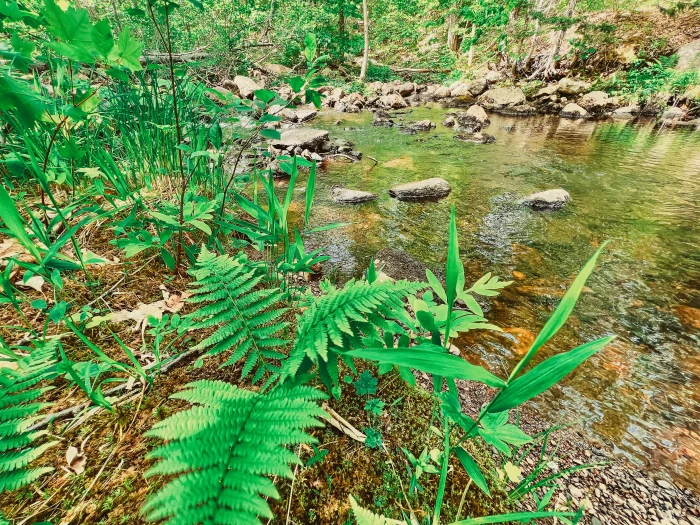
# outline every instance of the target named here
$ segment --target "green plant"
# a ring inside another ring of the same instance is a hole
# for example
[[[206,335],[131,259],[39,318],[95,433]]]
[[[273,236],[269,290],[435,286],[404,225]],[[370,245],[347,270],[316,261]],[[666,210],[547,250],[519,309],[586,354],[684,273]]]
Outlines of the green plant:
[[[56,353],[56,340],[40,343],[27,356],[15,359],[16,369],[4,366],[0,370],[0,492],[11,491],[33,482],[54,468],[46,466],[33,468],[29,465],[48,449],[57,444],[57,441],[49,441],[37,446],[32,444],[47,433],[43,431],[32,431],[28,429],[38,417],[38,413],[52,404],[37,401],[50,387],[37,387],[40,382],[55,375]]]
[[[255,523],[259,517],[273,518],[266,497],[278,498],[277,490],[267,476],[292,478],[293,474],[288,465],[302,462],[285,447],[306,443],[316,443],[315,439],[303,431],[320,425],[325,412],[316,404],[326,396],[311,387],[288,384],[276,387],[264,394],[250,392],[220,381],[198,381],[187,386],[173,397],[196,405],[157,424],[146,434],[169,442],[150,453],[149,457],[161,460],[145,475],[178,475],[145,502],[142,512],[148,521],[166,520],[183,524],[214,523]]]
[[[192,295],[187,301],[202,306],[186,317],[191,323],[191,328],[200,330],[217,327],[214,332],[199,343],[195,348],[208,350],[210,355],[226,352],[233,352],[223,366],[234,364],[245,358],[241,377],[254,373],[253,383],[266,376],[276,374],[279,368],[271,362],[285,357],[278,349],[288,344],[285,339],[280,338],[279,333],[290,323],[279,320],[288,309],[278,306],[284,299],[284,295],[278,288],[257,288],[266,275],[254,267],[243,253],[235,258],[225,255],[217,256],[203,246],[194,269],[188,271],[195,279],[191,286]]]
[[[448,474],[450,456],[455,453],[466,471],[478,487],[488,495],[488,487],[475,461],[461,445],[465,441],[479,437],[509,458],[513,454],[510,445],[518,447],[530,442],[531,438],[518,427],[509,423],[509,411],[519,406],[553,386],[589,357],[603,348],[614,337],[605,337],[549,358],[525,373],[525,368],[543,345],[552,338],[568,319],[604,245],[595,254],[586,264],[536,338],[527,353],[516,365],[505,381],[482,368],[465,362],[461,358],[448,354],[445,349],[451,334],[452,306],[463,290],[464,272],[459,256],[455,213],[453,208],[450,226],[445,288],[436,290],[439,296],[444,297],[447,306],[443,331],[444,346],[440,346],[440,335],[433,318],[425,309],[416,311],[419,322],[431,331],[431,342],[422,342],[411,348],[359,348],[345,353],[350,356],[368,359],[386,364],[406,366],[434,375],[434,394],[440,405],[442,424],[442,441],[440,476],[432,523],[439,525]],[[454,378],[478,381],[498,389],[496,395],[484,406],[475,421],[462,412]],[[462,521],[461,523],[496,523],[507,520],[495,516]],[[443,379],[447,379],[448,391],[442,392]],[[522,514],[518,519],[513,514],[510,520],[529,519]],[[490,282],[489,278],[480,280],[482,284]]]

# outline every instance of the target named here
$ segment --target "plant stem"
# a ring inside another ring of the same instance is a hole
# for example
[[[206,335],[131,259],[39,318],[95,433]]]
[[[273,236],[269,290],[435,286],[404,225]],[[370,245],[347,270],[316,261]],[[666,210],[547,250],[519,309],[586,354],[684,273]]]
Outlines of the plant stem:
[[[439,525],[440,521],[440,515],[443,503],[449,465],[450,447],[450,430],[447,418],[445,416],[443,428],[444,433],[443,444],[443,452],[442,465],[437,497],[434,512],[432,525]]]

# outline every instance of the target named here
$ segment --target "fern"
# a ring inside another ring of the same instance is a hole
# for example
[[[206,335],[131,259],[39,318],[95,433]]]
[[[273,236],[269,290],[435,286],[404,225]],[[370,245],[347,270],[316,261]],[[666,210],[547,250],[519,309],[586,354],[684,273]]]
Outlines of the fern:
[[[405,309],[403,299],[410,294],[416,293],[423,285],[419,283],[410,283],[406,281],[374,283],[370,283],[365,280],[355,281],[351,280],[342,289],[332,290],[314,301],[298,320],[296,338],[290,357],[285,363],[281,374],[283,379],[296,375],[305,359],[311,364],[318,365],[322,380],[330,388],[330,381],[337,386],[338,380],[338,353],[355,347],[362,343],[366,344],[381,343],[381,335],[378,329],[392,333],[403,333],[403,329],[394,320],[399,320],[407,324],[413,324]]]
[[[289,464],[301,464],[300,460],[285,447],[317,441],[303,430],[322,425],[319,420],[325,413],[316,402],[327,397],[312,387],[283,385],[261,394],[241,389],[222,381],[199,381],[187,385],[185,390],[172,396],[196,405],[156,424],[148,434],[171,442],[153,451],[148,457],[161,459],[145,476],[180,474],[146,501],[142,511],[149,522],[163,520],[170,525],[216,525],[259,523],[257,517],[273,518],[266,497],[278,498],[278,494],[273,484],[266,476],[294,477]]]
[[[351,505],[355,519],[356,525],[406,525],[406,522],[387,518],[383,516],[375,514],[370,511],[359,506],[355,499],[351,495],[350,498]]]
[[[274,374],[280,369],[269,361],[282,359],[286,356],[277,349],[289,343],[277,334],[289,324],[278,319],[288,310],[277,306],[284,296],[277,288],[256,289],[264,275],[253,267],[243,254],[234,259],[226,255],[219,256],[210,252],[203,246],[194,269],[189,272],[195,279],[188,302],[201,305],[199,309],[187,316],[194,322],[193,328],[200,329],[217,328],[212,334],[196,345],[195,349],[208,349],[210,355],[231,351],[231,355],[223,366],[232,365],[245,358],[242,373],[242,378],[254,371],[253,384],[267,374]]]
[[[51,388],[38,388],[37,384],[55,372],[57,340],[42,345],[25,357],[17,361],[17,369],[0,368],[0,492],[15,490],[36,480],[41,476],[54,469],[50,467],[30,468],[30,463],[38,458],[49,448],[58,442],[50,442],[34,447],[32,443],[47,432],[40,431],[30,431],[29,427],[39,417],[37,413],[51,404],[36,401],[40,396]]]

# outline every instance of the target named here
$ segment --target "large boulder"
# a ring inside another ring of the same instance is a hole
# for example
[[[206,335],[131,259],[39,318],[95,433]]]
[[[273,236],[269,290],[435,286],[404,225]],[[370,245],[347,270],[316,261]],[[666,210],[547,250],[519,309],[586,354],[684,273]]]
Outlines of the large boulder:
[[[485,77],[481,79],[477,79],[468,84],[468,90],[472,96],[477,97],[485,92],[488,88],[488,83]]]
[[[364,191],[348,189],[340,187],[333,187],[331,191],[332,198],[334,202],[344,204],[358,204],[368,202],[376,199],[377,195],[373,193]]]
[[[678,49],[677,53],[678,57],[678,62],[675,68],[681,71],[698,71],[700,74],[700,39],[696,39]]]
[[[579,101],[579,105],[588,111],[595,114],[598,113],[602,113],[611,109],[617,105],[617,100],[615,97],[611,97],[606,93],[602,91],[593,91],[584,95]]]
[[[664,110],[661,119],[664,121],[685,120],[687,113],[682,109],[678,107],[669,107]]]
[[[559,115],[564,118],[570,118],[577,119],[588,118],[590,115],[585,109],[578,105],[574,103],[569,103],[560,111]]]
[[[217,104],[223,104],[227,101],[230,101],[234,96],[233,92],[225,87],[221,86],[215,86],[210,89],[214,92],[206,92],[206,96],[211,100]]]
[[[239,75],[233,79],[233,83],[236,87],[242,98],[248,99],[252,99],[255,91],[258,90],[263,89],[264,86],[261,85],[251,78]]]
[[[314,152],[320,151],[329,138],[329,133],[325,130],[310,128],[297,128],[282,132],[280,139],[271,141],[271,146],[276,149],[281,150],[293,150],[297,148],[305,149]]]
[[[639,113],[640,109],[638,106],[634,105],[627,106],[621,107],[613,111],[612,116],[615,119],[622,119],[622,120],[635,118]]]
[[[419,181],[397,185],[390,189],[389,193],[391,197],[406,201],[412,201],[436,199],[445,197],[450,193],[451,188],[448,182],[441,178],[436,177]]]
[[[489,85],[495,84],[503,81],[507,78],[505,74],[501,71],[489,71],[486,75],[485,79]]]
[[[439,100],[450,97],[451,96],[451,92],[449,88],[445,86],[440,86],[435,89],[435,90],[432,96],[435,100]]]
[[[401,95],[397,93],[393,93],[391,94],[385,95],[379,98],[378,105],[387,109],[399,109],[407,107],[407,104]]]
[[[569,193],[562,189],[552,189],[532,194],[520,200],[520,204],[527,206],[535,210],[557,210],[561,208],[567,203],[571,201]]]
[[[412,83],[405,83],[396,87],[396,92],[402,96],[405,97],[413,94],[416,90],[416,85]]]
[[[466,115],[471,117],[483,126],[487,126],[490,122],[489,118],[485,110],[478,104],[473,105],[467,110]]]
[[[539,98],[547,96],[551,96],[557,94],[559,88],[558,84],[553,84],[540,88],[534,96],[534,98]]]
[[[559,81],[557,90],[561,95],[570,96],[577,96],[587,92],[590,90],[590,84],[587,82],[581,80],[577,80],[566,77]]]
[[[492,110],[496,110],[524,104],[526,100],[524,93],[519,87],[503,87],[501,88],[495,88],[487,91],[478,97],[478,100],[481,105]]]
[[[457,86],[451,89],[451,96],[455,97],[466,96],[473,96],[469,89],[469,85],[464,83],[459,83]]]

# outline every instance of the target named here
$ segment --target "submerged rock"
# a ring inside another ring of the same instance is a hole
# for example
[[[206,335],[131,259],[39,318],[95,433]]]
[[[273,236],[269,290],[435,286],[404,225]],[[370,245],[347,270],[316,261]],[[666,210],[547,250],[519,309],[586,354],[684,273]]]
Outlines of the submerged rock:
[[[390,189],[389,193],[391,197],[406,201],[438,199],[446,197],[450,193],[451,188],[448,182],[441,178],[436,177],[419,181],[397,185]]]
[[[373,115],[373,119],[372,124],[373,126],[390,127],[394,127],[395,123],[390,114],[384,110],[380,109],[375,111]]]
[[[573,103],[569,103],[560,111],[559,115],[564,118],[573,118],[575,119],[588,118],[590,115],[586,110],[577,104]]]
[[[410,134],[414,134],[418,132],[425,131],[429,131],[437,126],[434,123],[427,119],[424,120],[413,122],[401,128],[402,133]]]
[[[340,187],[333,187],[331,191],[332,198],[334,202],[344,204],[358,204],[368,202],[376,199],[377,195],[373,193],[364,191],[348,189]]]
[[[528,206],[535,210],[557,210],[562,208],[567,203],[571,201],[571,198],[568,192],[563,189],[552,189],[532,194],[520,200],[520,204]]]
[[[480,144],[486,144],[495,142],[495,137],[491,135],[481,132],[470,133],[468,132],[460,133],[454,137],[458,140],[465,142]]]
[[[391,248],[385,248],[376,254],[375,259],[375,268],[393,280],[426,281],[426,266],[402,250]]]

